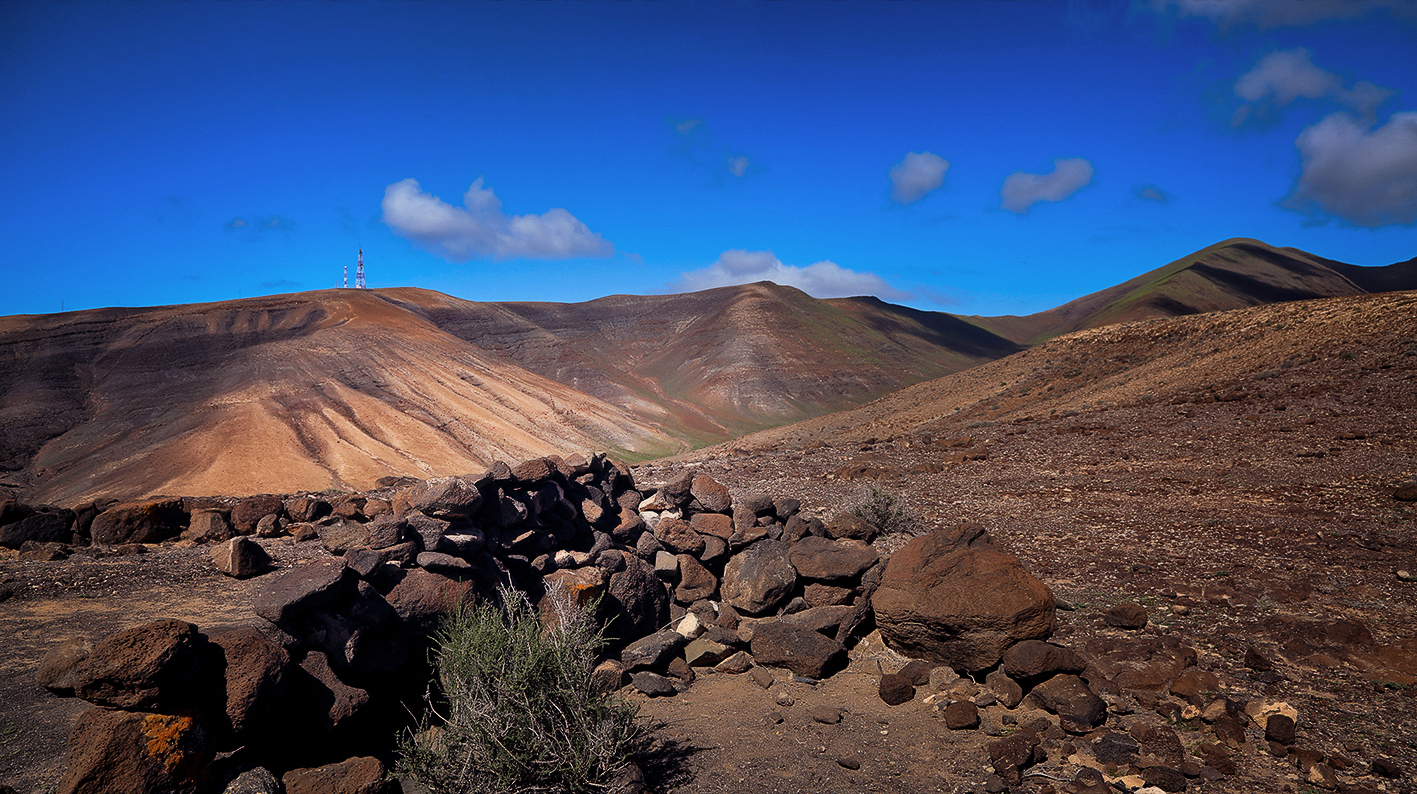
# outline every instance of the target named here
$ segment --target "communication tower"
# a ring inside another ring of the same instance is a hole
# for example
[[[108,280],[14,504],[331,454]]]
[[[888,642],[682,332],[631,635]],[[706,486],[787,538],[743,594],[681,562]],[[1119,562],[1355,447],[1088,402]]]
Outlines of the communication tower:
[[[346,263],[343,267],[343,287],[348,289],[348,268]]]
[[[367,289],[365,277],[364,265],[362,259],[362,249],[360,249],[359,254],[356,278],[356,289]]]

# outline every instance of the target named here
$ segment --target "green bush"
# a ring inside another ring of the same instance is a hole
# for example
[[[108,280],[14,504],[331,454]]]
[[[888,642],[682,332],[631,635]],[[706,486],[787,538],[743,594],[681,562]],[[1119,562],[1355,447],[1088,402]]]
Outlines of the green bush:
[[[573,604],[561,589],[549,593],[556,616],[548,629],[522,593],[506,587],[499,590],[501,605],[485,603],[464,607],[449,615],[437,635],[434,662],[438,699],[430,702],[421,726],[400,741],[400,769],[432,793],[575,792],[596,790],[627,763],[640,737],[635,706],[613,695],[594,691],[590,676],[604,640],[589,611]]]
[[[915,521],[903,498],[871,486],[869,494],[865,499],[850,509],[850,512],[869,524],[873,525],[883,534],[910,532],[915,528]]]

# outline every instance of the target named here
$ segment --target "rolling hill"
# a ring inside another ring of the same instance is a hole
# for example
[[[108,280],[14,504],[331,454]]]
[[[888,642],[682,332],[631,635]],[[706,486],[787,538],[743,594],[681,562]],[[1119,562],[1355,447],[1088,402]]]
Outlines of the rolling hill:
[[[1013,352],[1018,347],[961,321],[868,300],[818,301],[793,288],[757,284],[675,296],[620,296],[578,305],[473,303],[420,289],[330,290],[207,304],[0,318],[0,469],[9,485],[32,500],[70,503],[100,497],[364,488],[385,475],[429,476],[482,470],[494,460],[603,449],[632,458],[654,457],[751,430],[853,405],[907,385]]]
[[[1254,239],[1239,238],[1221,242],[1123,283],[1080,298],[1059,307],[1028,316],[964,317],[970,322],[1023,345],[1033,345],[1070,332],[1122,322],[1227,310],[1279,302],[1417,288],[1417,259],[1381,267],[1355,266],[1318,257],[1293,248],[1278,248]]]

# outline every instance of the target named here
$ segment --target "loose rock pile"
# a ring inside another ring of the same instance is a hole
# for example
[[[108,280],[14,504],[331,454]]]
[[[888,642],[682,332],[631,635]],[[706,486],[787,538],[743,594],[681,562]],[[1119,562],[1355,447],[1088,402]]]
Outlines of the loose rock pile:
[[[1051,592],[975,525],[963,525],[914,538],[888,558],[871,546],[878,529],[847,512],[827,522],[802,515],[795,499],[731,493],[712,477],[688,474],[648,487],[637,486],[626,467],[600,456],[535,459],[475,476],[384,480],[370,493],[233,499],[160,499],[90,508],[90,516],[0,503],[0,538],[63,554],[75,540],[138,551],[144,543],[208,544],[216,568],[235,577],[271,576],[254,603],[255,625],[208,636],[184,621],[156,621],[92,643],[73,641],[55,648],[40,664],[36,679],[53,692],[95,704],[74,726],[62,792],[181,791],[385,791],[391,735],[425,696],[429,637],[445,612],[511,585],[551,612],[546,593],[558,588],[582,604],[597,603],[611,646],[593,681],[607,692],[627,685],[651,697],[682,693],[702,673],[747,674],[766,688],[775,680],[763,667],[782,667],[807,680],[823,679],[846,667],[848,646],[875,627],[893,650],[918,660],[880,678],[880,698],[891,706],[909,702],[927,685],[936,690],[928,699],[951,730],[990,730],[987,754],[1000,786],[1015,786],[1049,751],[1094,758],[1099,766],[1136,770],[1134,781],[1178,792],[1193,778],[1215,779],[1234,769],[1231,753],[1263,734],[1272,753],[1295,753],[1310,780],[1325,784],[1325,760],[1293,750],[1295,713],[1281,704],[1234,703],[1195,667],[1196,653],[1174,637],[1146,637],[1077,651],[1048,643],[1056,606]],[[1172,730],[1121,719],[1143,708],[1178,719],[1201,716],[1216,736],[1187,758]],[[330,556],[275,574],[255,537],[283,537],[324,546]],[[1129,630],[1147,626],[1144,607],[1123,604],[1106,621]],[[1002,728],[980,717],[995,704],[1027,716]],[[1107,785],[1084,774],[1068,790],[1103,791]]]

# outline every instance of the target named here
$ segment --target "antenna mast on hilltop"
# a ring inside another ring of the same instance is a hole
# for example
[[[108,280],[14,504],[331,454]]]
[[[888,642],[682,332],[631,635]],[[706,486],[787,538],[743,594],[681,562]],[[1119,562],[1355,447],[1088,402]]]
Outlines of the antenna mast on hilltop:
[[[348,289],[348,268],[346,263],[343,267],[343,287]]]
[[[362,248],[359,252],[358,264],[356,278],[356,289],[367,289],[364,267],[362,259]]]

